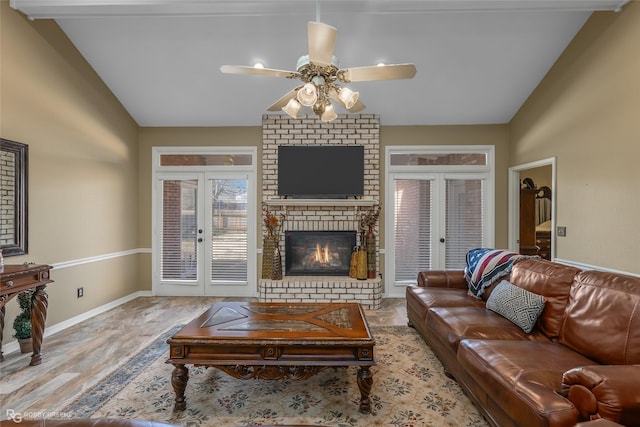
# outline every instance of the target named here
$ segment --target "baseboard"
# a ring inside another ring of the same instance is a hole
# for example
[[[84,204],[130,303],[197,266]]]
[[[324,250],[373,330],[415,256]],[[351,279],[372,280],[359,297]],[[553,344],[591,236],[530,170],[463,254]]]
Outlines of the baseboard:
[[[139,291],[134,293],[133,293],[81,314],[73,317],[62,322],[46,327],[44,333],[45,338],[95,316],[103,313],[125,303],[140,297],[147,297],[152,296],[152,291]],[[2,346],[3,353],[8,354],[19,350],[19,345],[17,341],[12,341]]]

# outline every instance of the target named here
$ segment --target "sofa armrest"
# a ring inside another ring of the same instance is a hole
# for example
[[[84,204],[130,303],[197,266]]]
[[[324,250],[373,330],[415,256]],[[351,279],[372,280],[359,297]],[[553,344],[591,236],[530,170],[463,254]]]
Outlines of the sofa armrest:
[[[464,270],[431,270],[429,271],[423,271],[418,273],[417,281],[417,285],[421,287],[457,288],[460,289],[468,289],[468,285],[464,276]]]
[[[624,425],[640,425],[640,390],[638,386],[638,378],[640,378],[640,365],[593,365],[574,368],[563,373],[563,388],[568,398],[575,406],[584,420],[591,420],[601,418]]]

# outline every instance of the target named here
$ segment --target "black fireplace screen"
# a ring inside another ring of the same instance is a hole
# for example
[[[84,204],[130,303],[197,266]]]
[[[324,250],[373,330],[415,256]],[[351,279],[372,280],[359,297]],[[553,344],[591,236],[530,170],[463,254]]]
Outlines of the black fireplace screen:
[[[348,276],[352,251],[356,243],[356,231],[285,231],[285,275],[313,275]]]

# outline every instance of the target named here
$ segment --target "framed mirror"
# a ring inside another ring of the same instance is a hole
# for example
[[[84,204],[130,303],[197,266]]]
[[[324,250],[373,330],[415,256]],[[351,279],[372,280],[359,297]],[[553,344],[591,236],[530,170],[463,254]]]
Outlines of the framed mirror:
[[[28,254],[27,229],[27,214],[28,188],[27,184],[28,172],[28,145],[21,143],[0,138],[0,248],[4,257]]]

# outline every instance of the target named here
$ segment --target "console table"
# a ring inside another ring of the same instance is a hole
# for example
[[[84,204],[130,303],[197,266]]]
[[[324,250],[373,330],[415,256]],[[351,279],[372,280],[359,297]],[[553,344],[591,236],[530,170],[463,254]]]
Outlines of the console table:
[[[5,308],[6,303],[21,293],[31,290],[35,291],[32,298],[31,315],[33,350],[30,363],[31,366],[40,364],[42,360],[41,349],[44,331],[48,302],[48,298],[45,289],[47,284],[53,282],[50,278],[50,271],[52,267],[48,265],[44,265],[26,264],[27,265],[5,265],[3,269],[0,273],[0,361],[4,360],[2,349],[2,342],[4,326]]]

